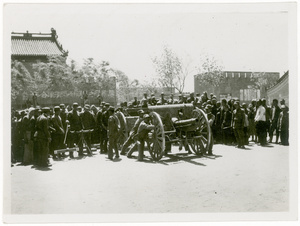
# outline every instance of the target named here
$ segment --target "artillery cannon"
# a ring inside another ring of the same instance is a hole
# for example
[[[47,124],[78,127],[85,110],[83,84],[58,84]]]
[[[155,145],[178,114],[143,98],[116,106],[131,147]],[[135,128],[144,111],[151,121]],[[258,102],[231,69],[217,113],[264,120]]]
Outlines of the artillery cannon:
[[[142,109],[151,116],[151,123],[155,126],[154,130],[149,133],[147,143],[151,157],[156,161],[158,161],[166,154],[171,151],[171,147],[173,143],[179,143],[181,148],[184,145],[185,149],[192,150],[197,155],[202,155],[209,151],[212,146],[212,132],[206,115],[204,111],[198,108],[193,106],[193,104],[175,104],[171,105],[163,105],[151,106]],[[125,117],[122,112],[118,112],[117,116],[120,122],[121,128],[121,136],[122,140],[119,141],[120,145],[123,144],[125,138],[127,139],[129,131],[133,126],[138,117],[139,116],[131,116]],[[131,112],[135,112],[130,108]],[[134,110],[137,112],[138,109]]]

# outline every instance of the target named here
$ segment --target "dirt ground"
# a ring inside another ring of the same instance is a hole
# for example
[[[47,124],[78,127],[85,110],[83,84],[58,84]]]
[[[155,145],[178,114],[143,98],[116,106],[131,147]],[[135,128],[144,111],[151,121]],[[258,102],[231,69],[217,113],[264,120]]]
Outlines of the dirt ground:
[[[73,214],[78,213],[85,214],[120,213],[196,213],[219,212],[258,212],[287,211],[289,207],[288,166],[289,147],[272,144],[272,147],[261,147],[251,142],[246,151],[230,146],[214,145],[214,156],[199,157],[190,155],[183,151],[179,152],[176,146],[172,148],[172,155],[164,158],[158,162],[152,162],[149,158],[142,162],[122,156],[120,161],[109,161],[105,155],[95,152],[93,157],[71,160],[67,158],[60,161],[51,160],[52,166],[49,170],[40,170],[15,164],[11,169],[11,202],[12,214]]]

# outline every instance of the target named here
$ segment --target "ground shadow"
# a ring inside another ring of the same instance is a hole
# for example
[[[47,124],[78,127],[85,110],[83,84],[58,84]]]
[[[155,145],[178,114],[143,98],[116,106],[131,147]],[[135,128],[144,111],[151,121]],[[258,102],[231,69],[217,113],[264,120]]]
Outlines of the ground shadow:
[[[50,171],[53,170],[49,167],[44,167],[36,166],[31,167],[35,169],[35,170],[44,171]]]
[[[166,163],[172,163],[182,161],[190,163],[195,165],[202,166],[206,166],[205,164],[194,161],[194,159],[200,159],[201,157],[202,156],[192,155],[188,153],[181,153],[177,154],[170,154],[164,155],[170,159],[164,160],[160,160]]]

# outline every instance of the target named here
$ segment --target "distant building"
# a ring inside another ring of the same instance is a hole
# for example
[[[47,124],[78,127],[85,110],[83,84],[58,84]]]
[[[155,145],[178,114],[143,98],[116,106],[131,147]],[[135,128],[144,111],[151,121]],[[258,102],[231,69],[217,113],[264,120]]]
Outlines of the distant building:
[[[194,77],[194,92],[201,94],[205,91],[210,95],[210,93],[214,93],[219,100],[224,98],[227,99],[235,98],[240,99],[241,102],[249,103],[253,99],[257,99],[261,98],[266,97],[265,89],[258,89],[254,81],[253,77],[256,72],[234,71],[223,71],[225,78],[223,82],[219,87],[215,87],[201,84],[200,78],[196,74]],[[274,77],[274,80],[279,79],[279,72],[265,72],[265,75]]]
[[[47,56],[68,56],[68,51],[65,51],[62,46],[57,39],[58,37],[55,29],[51,28],[51,33],[30,33],[27,31],[26,33],[18,32],[11,32],[11,60],[17,60],[23,63],[29,72],[32,73],[32,65],[39,62],[47,62]]]
[[[268,89],[267,90],[267,98],[270,104],[271,103],[273,99],[278,99],[276,100],[280,101],[283,99],[284,99],[287,106],[289,106],[289,71],[287,71],[277,82],[276,84]]]

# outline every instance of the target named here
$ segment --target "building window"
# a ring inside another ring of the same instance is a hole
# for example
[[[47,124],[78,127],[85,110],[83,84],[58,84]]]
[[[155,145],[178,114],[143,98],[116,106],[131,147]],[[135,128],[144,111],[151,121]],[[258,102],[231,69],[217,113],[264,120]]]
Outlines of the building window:
[[[260,99],[260,90],[258,89],[240,89],[240,100],[243,101],[251,101],[253,99]]]

